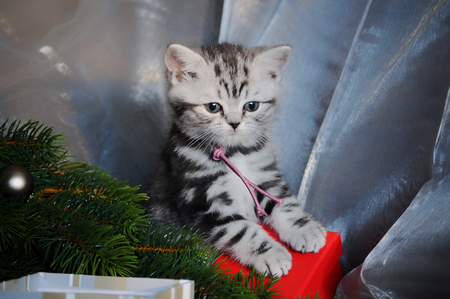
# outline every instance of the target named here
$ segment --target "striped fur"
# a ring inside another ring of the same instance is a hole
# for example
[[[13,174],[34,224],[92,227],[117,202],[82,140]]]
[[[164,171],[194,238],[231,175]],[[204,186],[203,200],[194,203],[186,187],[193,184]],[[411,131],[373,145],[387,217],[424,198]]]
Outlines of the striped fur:
[[[280,91],[281,72],[290,55],[290,46],[262,47],[247,49],[237,45],[221,44],[198,48],[188,48],[174,43],[168,47],[165,57],[169,90],[169,102],[174,112],[174,119],[168,142],[162,154],[162,159],[153,183],[149,191],[150,199],[145,206],[150,218],[159,223],[193,227],[205,233],[210,244],[231,255],[244,264],[271,275],[286,275],[291,267],[291,255],[283,246],[273,240],[257,223],[262,222],[274,228],[285,243],[296,251],[307,252],[317,252],[325,243],[325,231],[322,226],[303,211],[277,168],[275,153],[268,131],[275,113]],[[214,161],[211,157],[213,145],[223,146],[225,154],[249,180],[276,197],[283,198],[284,202],[279,208],[274,202],[259,193],[258,200],[269,216],[258,217],[251,197],[243,182],[222,162]],[[212,112],[211,108],[222,108]]]

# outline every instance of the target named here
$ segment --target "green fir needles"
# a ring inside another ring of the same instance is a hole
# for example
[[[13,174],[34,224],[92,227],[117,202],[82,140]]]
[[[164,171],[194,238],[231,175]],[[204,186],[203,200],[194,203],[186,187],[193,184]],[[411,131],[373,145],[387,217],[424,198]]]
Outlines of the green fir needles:
[[[120,182],[97,167],[78,162],[72,162],[64,143],[64,136],[37,122],[30,121],[22,125],[19,121],[6,122],[0,125],[0,167],[14,164],[23,166],[31,172],[34,180],[34,188],[31,196],[6,196],[0,189],[0,281],[16,278],[42,271],[61,273],[118,276],[129,276],[195,280],[196,298],[270,298],[279,292],[274,285],[277,279],[265,280],[263,276],[253,272],[246,276],[240,274],[233,276],[224,272],[219,265],[214,265],[218,253],[204,243],[202,236],[189,230],[177,230],[173,226],[164,228],[148,222],[139,203],[148,199],[146,195],[137,193],[139,187],[129,187],[127,183]]]

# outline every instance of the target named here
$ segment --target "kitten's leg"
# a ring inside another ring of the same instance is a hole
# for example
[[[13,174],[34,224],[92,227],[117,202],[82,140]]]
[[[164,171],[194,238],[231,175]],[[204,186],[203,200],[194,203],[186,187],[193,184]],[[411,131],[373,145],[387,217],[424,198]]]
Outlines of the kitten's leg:
[[[301,206],[295,197],[291,196],[283,198],[283,204],[280,206],[275,206],[272,211],[271,215],[265,217],[264,222],[275,229],[278,233],[281,240],[287,244],[293,249],[302,253],[311,252],[318,252],[325,244],[326,232],[322,225],[318,221],[313,220],[312,216],[302,210]]]
[[[264,231],[260,225],[251,221],[243,219],[241,216],[237,215],[237,217],[229,216],[219,221],[222,223],[228,221],[228,223],[215,225],[208,235],[209,242],[215,247],[221,251],[230,255],[242,264],[250,267],[254,267],[258,272],[262,273],[266,272],[269,275],[277,275],[279,276],[286,275],[292,266],[292,257],[286,248],[274,240]]]

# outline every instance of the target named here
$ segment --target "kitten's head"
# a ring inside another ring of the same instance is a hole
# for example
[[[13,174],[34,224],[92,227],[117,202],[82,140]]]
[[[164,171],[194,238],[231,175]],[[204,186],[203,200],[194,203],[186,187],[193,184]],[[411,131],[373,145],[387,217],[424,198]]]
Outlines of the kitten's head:
[[[182,131],[189,136],[209,144],[228,147],[239,146],[255,146],[266,137],[267,128],[272,121],[280,92],[281,72],[290,55],[291,47],[286,45],[273,47],[259,47],[247,49],[241,46],[224,43],[200,48],[190,48],[177,44],[168,45],[165,56],[169,89],[169,101],[175,113],[175,122]]]

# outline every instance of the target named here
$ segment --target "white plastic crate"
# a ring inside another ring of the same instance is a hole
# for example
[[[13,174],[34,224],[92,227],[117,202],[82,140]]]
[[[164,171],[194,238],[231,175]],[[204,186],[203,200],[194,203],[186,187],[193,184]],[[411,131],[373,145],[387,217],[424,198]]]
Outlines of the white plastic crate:
[[[153,278],[132,278],[66,274],[58,274],[41,272],[35,274],[12,280],[2,282],[2,287],[0,293],[0,299],[32,299],[85,299],[89,298],[102,299],[182,299],[194,298],[194,281],[186,280],[157,279]]]

